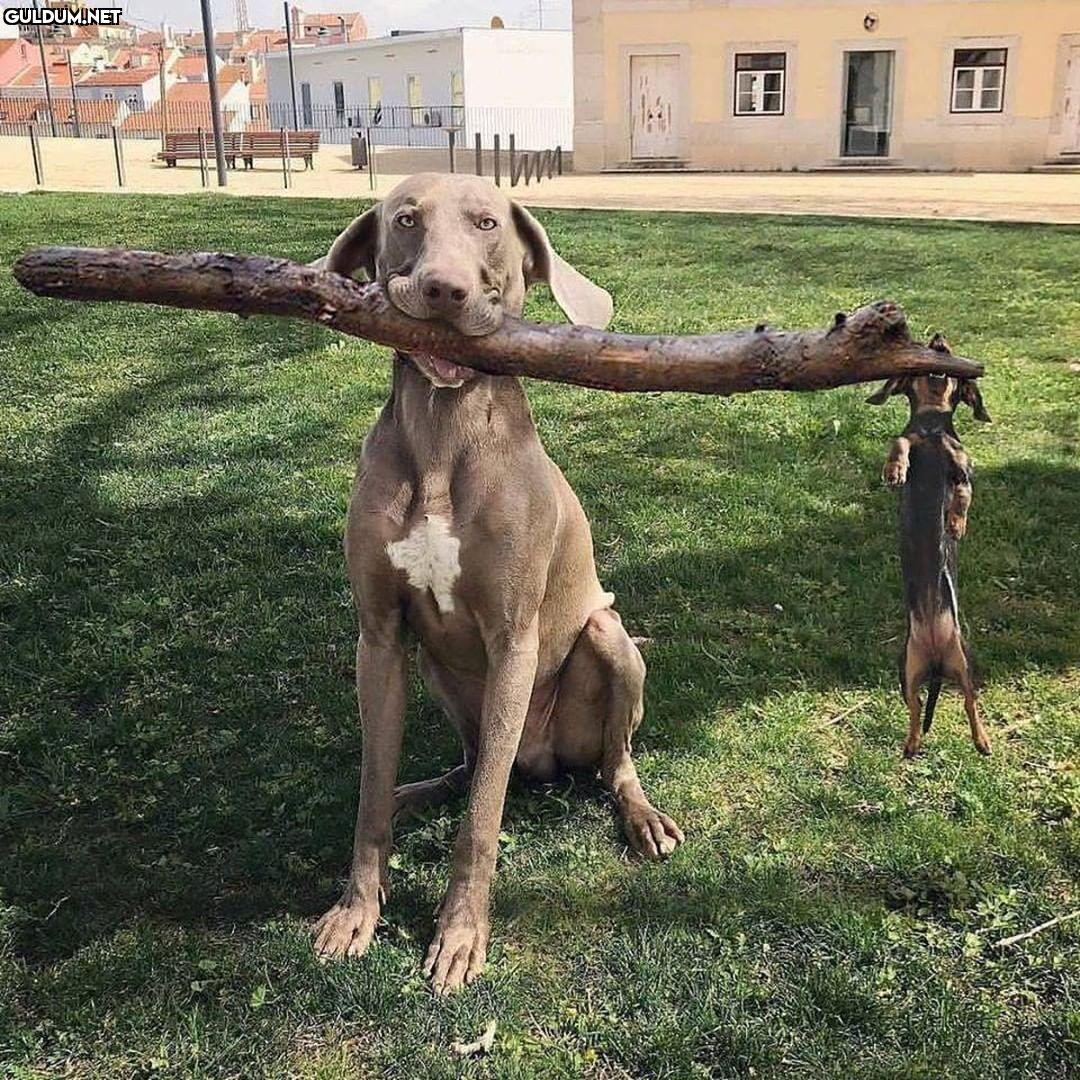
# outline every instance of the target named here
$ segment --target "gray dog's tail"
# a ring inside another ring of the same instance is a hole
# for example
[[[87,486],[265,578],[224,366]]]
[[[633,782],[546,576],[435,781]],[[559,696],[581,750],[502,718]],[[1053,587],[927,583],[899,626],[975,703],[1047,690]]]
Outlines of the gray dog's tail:
[[[935,672],[930,679],[929,683],[922,730],[924,734],[930,730],[942,685],[941,673]]]

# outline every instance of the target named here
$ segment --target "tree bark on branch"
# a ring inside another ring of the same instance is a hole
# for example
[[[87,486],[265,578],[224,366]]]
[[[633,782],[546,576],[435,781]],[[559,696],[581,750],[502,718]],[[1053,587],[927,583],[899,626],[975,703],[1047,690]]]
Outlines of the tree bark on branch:
[[[250,315],[265,314],[305,319],[406,352],[424,351],[493,375],[518,375],[616,391],[680,391],[724,395],[757,390],[816,390],[910,374],[939,372],[961,377],[981,377],[983,366],[912,340],[902,309],[890,301],[879,301],[837,318],[827,330],[782,332],[765,327],[704,335],[631,335],[560,324],[539,324],[509,317],[492,334],[469,338],[440,323],[416,320],[393,308],[381,286],[271,257],[219,253],[171,254],[113,249],[45,247],[28,251],[16,261],[14,275],[23,286],[40,296],[92,301],[125,300]]]

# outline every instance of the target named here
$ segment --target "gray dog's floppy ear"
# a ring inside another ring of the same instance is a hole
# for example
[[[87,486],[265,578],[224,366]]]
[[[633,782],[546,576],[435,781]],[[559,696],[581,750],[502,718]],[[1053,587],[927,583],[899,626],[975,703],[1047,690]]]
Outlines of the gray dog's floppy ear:
[[[866,399],[867,404],[882,405],[893,395],[907,392],[910,382],[910,376],[901,376],[888,379],[877,392]]]
[[[516,203],[511,203],[515,226],[526,249],[525,268],[526,286],[538,281],[548,284],[557,303],[572,323],[602,329],[609,323],[613,313],[613,302],[607,291],[592,282],[559,256],[552,247],[544,229],[529,212]]]
[[[984,405],[977,382],[973,379],[963,379],[960,386],[960,400],[969,405],[972,409],[975,419],[984,422],[991,422],[991,418]]]
[[[375,262],[379,233],[380,212],[378,204],[352,221],[335,239],[326,256],[309,264],[315,268],[332,271],[350,277],[356,269],[363,268],[370,280],[374,281],[376,275]]]

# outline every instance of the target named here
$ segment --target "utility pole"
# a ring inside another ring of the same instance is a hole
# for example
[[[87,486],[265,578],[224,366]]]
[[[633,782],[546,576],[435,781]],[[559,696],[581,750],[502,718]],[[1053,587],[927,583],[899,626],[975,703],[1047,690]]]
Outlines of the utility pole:
[[[161,116],[161,129],[162,149],[164,153],[166,136],[168,129],[167,112],[166,89],[164,63],[164,41],[158,43],[157,49],[159,64],[159,96]]]
[[[73,69],[73,64],[71,50],[67,54],[69,77],[72,100],[72,110],[75,138],[81,137],[81,131],[77,100],[76,87]]]
[[[283,3],[287,43],[292,110],[294,130],[299,130],[295,75],[291,24],[288,0]]]
[[[214,30],[210,5],[210,0],[201,0],[202,21],[206,54],[206,64],[211,112],[211,117],[218,181],[219,186],[223,187],[227,186],[227,171],[223,145],[222,120],[217,80]]]
[[[37,27],[37,33],[46,101],[50,119],[50,130],[53,137],[57,137],[57,129],[48,72],[48,65],[46,57],[42,27],[39,23]],[[34,0],[35,9],[39,9],[39,0]]]

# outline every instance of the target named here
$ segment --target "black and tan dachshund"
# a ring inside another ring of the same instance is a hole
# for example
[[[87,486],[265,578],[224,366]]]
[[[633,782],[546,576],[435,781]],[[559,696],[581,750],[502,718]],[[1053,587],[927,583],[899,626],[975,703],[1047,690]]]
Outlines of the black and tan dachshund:
[[[990,421],[975,380],[959,380],[942,375],[893,378],[867,401],[883,405],[892,395],[905,394],[910,402],[910,420],[900,436],[893,440],[883,471],[884,483],[901,489],[900,507],[901,565],[908,619],[905,645],[900,660],[900,687],[909,711],[909,727],[903,750],[906,758],[919,752],[924,734],[929,731],[943,680],[948,678],[961,689],[975,747],[982,754],[990,754],[990,743],[980,715],[972,659],[960,627],[955,543],[964,536],[972,496],[971,463],[954,430],[953,415],[960,402],[970,405],[977,420]],[[926,682],[929,686],[924,717],[919,691]],[[930,345],[943,353],[949,347],[939,336]]]

